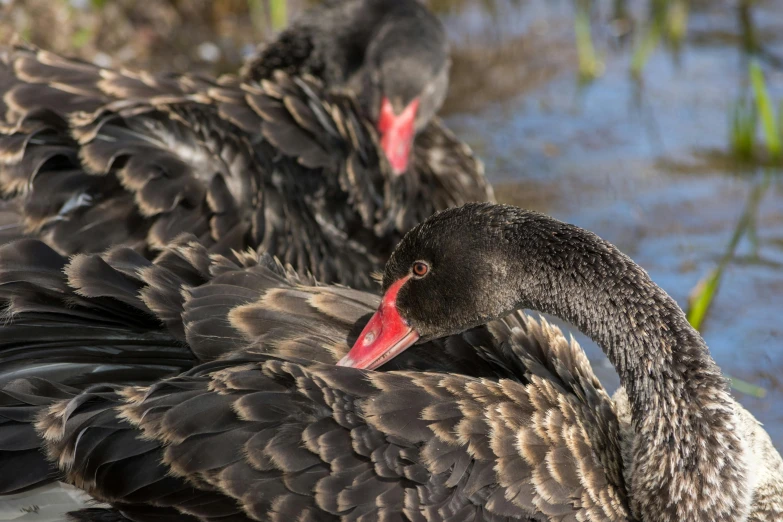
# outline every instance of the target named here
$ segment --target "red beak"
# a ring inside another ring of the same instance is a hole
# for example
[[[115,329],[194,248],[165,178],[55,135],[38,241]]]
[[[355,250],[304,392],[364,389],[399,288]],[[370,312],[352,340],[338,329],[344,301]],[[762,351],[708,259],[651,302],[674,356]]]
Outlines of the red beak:
[[[414,99],[399,115],[395,114],[394,110],[388,99],[384,97],[382,101],[380,114],[377,128],[381,137],[381,144],[394,173],[398,175],[403,174],[407,169],[415,132],[415,120],[419,102],[418,98]]]
[[[346,356],[339,361],[336,365],[371,370],[378,367],[392,359],[414,344],[419,338],[419,334],[411,327],[405,321],[400,315],[396,307],[396,298],[401,287],[411,276],[406,276],[393,283],[386,292],[378,309],[364,328],[354,345]]]

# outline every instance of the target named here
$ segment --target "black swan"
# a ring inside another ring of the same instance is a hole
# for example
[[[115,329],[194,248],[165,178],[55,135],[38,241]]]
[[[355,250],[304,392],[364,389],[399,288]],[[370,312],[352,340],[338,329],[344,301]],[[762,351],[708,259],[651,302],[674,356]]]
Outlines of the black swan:
[[[240,254],[236,260],[210,253],[195,237],[185,235],[165,248],[152,262],[128,247],[117,247],[103,254],[80,254],[68,260],[38,240],[25,239],[0,247],[0,298],[7,319],[0,330],[0,428],[27,429],[28,441],[36,439],[30,416],[19,425],[17,396],[12,393],[22,379],[50,382],[76,393],[95,384],[145,385],[182,373],[201,363],[262,353],[334,364],[349,349],[349,340],[357,338],[362,317],[369,317],[380,301],[378,295],[338,286],[324,286],[281,265],[267,255]],[[389,365],[388,369],[430,370],[493,377],[512,374],[489,351],[499,346],[496,338],[484,327],[434,343],[435,348],[413,349]],[[56,466],[51,469],[37,447],[6,447],[0,458],[0,467],[27,469],[29,473],[0,475],[0,491],[6,494],[22,491],[51,481],[57,474]]]
[[[26,235],[38,236],[62,254],[97,252],[119,243],[154,252],[183,232],[193,233],[218,253],[257,247],[322,280],[371,289],[370,273],[381,269],[392,249],[406,231],[437,209],[494,199],[478,159],[433,116],[445,97],[449,60],[446,36],[440,22],[417,1],[350,0],[330,3],[309,13],[251,60],[241,76],[212,79],[196,76],[110,70],[25,47],[0,48],[0,193],[7,199],[0,204],[0,242]]]
[[[223,258],[212,258],[213,267],[187,248],[177,248],[179,273],[211,271],[215,283],[194,287],[184,301],[185,314],[172,314],[183,302],[149,294],[127,256],[117,255],[103,268],[104,277],[80,278],[70,269],[71,291],[60,269],[41,270],[18,253],[37,242],[4,246],[0,266],[17,266],[2,277],[14,322],[68,323],[67,315],[108,317],[102,346],[130,331],[123,316],[96,312],[111,306],[146,313],[205,347],[214,346],[222,357],[150,386],[92,385],[85,390],[29,375],[5,384],[0,395],[0,460],[33,454],[41,442],[30,435],[32,422],[67,481],[112,504],[113,511],[90,510],[84,517],[113,515],[139,521],[168,516],[176,520],[406,520],[410,521],[609,520],[677,521],[682,520],[778,520],[783,514],[783,463],[761,426],[729,396],[725,382],[700,336],[688,324],[681,310],[639,267],[610,244],[583,230],[513,206],[468,205],[439,213],[409,232],[391,257],[384,273],[384,298],[341,364],[354,366],[399,365],[414,350],[414,357],[433,356],[457,342],[474,343],[478,375],[429,371],[364,372],[318,362],[343,357],[373,296],[337,287],[320,291],[290,284],[279,290],[267,282],[263,296],[252,290],[260,278],[283,280],[285,272],[267,258],[247,254],[244,269]],[[563,316],[598,341],[618,370],[626,393],[612,401],[597,382],[582,351],[553,327],[517,313],[501,321],[493,320],[523,306]]]

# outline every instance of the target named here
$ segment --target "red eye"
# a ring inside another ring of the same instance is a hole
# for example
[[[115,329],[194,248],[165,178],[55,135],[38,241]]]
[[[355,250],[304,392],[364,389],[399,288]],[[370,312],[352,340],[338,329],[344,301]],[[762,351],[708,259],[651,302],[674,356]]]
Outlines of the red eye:
[[[412,270],[415,276],[421,277],[425,276],[429,272],[429,267],[426,263],[422,262],[414,262]]]

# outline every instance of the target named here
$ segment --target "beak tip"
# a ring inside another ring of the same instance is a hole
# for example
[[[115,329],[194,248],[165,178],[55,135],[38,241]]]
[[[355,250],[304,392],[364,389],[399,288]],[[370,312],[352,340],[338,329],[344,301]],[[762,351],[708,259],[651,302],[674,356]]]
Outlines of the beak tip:
[[[348,367],[354,367],[356,362],[355,360],[348,355],[346,355],[337,362],[337,366]]]

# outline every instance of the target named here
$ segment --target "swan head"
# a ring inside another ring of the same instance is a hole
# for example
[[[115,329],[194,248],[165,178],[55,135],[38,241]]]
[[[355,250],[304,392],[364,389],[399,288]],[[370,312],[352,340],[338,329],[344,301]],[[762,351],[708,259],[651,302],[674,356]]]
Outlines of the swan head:
[[[404,3],[388,13],[369,42],[366,51],[362,76],[357,87],[365,110],[374,122],[380,138],[380,144],[393,173],[399,175],[407,171],[410,156],[416,134],[424,128],[442,105],[448,88],[448,78],[450,63],[448,41],[443,27],[435,16],[420,5]]]
[[[414,344],[462,332],[502,316],[520,306],[516,267],[515,242],[509,237],[518,221],[531,213],[515,207],[485,204],[470,204],[437,213],[410,231],[399,244],[385,266],[383,281],[384,294],[379,308],[367,324],[350,352],[339,365],[373,369],[392,359]]]

